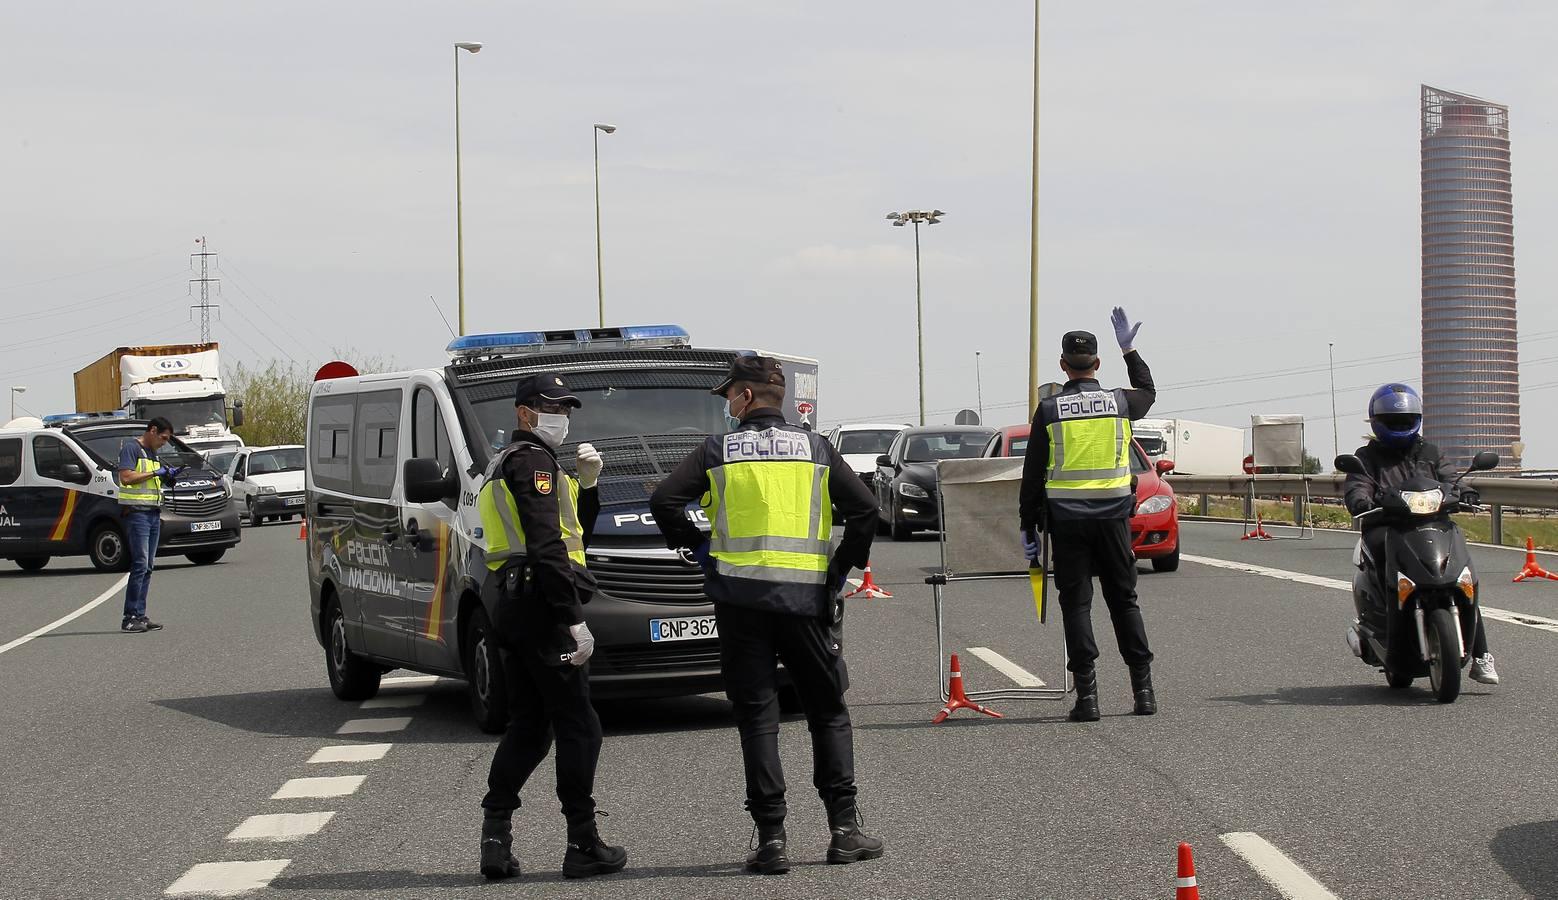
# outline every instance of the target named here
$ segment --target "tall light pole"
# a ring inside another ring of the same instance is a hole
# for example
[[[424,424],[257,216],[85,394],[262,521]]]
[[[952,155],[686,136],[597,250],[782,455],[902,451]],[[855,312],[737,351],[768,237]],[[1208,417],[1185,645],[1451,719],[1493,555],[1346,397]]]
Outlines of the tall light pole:
[[[976,350],[975,354],[976,358],[976,395],[977,409],[980,419],[980,424],[984,424],[984,419],[982,403],[982,381],[980,351]]]
[[[1040,58],[1040,0],[1034,0],[1033,102],[1032,138],[1030,283],[1029,360],[1029,378],[1028,395],[1030,420],[1036,411],[1039,400],[1038,351],[1039,336],[1038,332],[1039,238],[1039,124],[1040,98],[1039,88]]]
[[[455,122],[457,225],[458,312],[458,330],[460,335],[465,335],[465,310],[463,244],[463,202],[461,168],[459,81],[459,53],[463,50],[473,54],[479,52],[483,45],[479,42],[455,42],[454,47]]]
[[[916,311],[919,402],[919,425],[924,426],[925,420],[924,370],[923,351],[923,313],[922,298],[919,229],[920,224],[934,225],[940,223],[940,217],[946,214],[940,210],[923,211],[919,210],[911,210],[903,213],[889,212],[886,217],[896,228],[913,223],[915,239]]]
[[[595,196],[598,294],[599,327],[605,328],[604,312],[601,237],[600,187],[599,147],[598,138],[600,133],[612,134],[617,129],[614,125],[595,123],[592,133],[594,144]]]
[[[1330,372],[1331,400],[1333,424],[1333,458],[1339,454],[1339,446],[1338,423],[1336,401],[1336,392],[1334,374],[1334,342],[1328,342],[1328,352]]]
[[[16,398],[18,394],[25,393],[28,388],[25,386],[10,386],[10,419],[16,419]]]

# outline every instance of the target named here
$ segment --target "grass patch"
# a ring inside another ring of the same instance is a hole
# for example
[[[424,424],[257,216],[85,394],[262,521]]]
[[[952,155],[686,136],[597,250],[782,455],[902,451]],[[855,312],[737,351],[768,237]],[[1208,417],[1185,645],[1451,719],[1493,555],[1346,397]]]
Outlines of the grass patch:
[[[1503,518],[1504,546],[1523,547],[1527,536],[1533,537],[1537,549],[1558,550],[1558,515],[1513,515],[1506,512]],[[1312,503],[1308,510],[1314,526],[1318,528],[1345,530],[1352,528],[1352,519],[1341,505]],[[1486,514],[1459,513],[1454,517],[1470,542],[1491,543],[1491,514]],[[1274,524],[1294,524],[1293,503],[1275,500],[1256,500],[1262,522]],[[1212,497],[1209,504],[1209,513],[1212,517],[1238,520],[1244,516],[1244,502],[1241,498],[1225,497]],[[1179,513],[1186,515],[1200,515],[1199,496],[1179,496]]]

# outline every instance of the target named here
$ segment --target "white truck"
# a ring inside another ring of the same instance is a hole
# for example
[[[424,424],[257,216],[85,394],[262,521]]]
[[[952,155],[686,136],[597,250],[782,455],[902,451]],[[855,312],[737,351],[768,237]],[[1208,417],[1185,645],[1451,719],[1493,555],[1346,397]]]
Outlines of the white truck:
[[[74,375],[78,413],[100,413],[123,409],[131,418],[148,419],[159,416],[167,418],[182,441],[198,451],[244,446],[242,439],[229,430],[224,388],[221,382],[217,343],[119,347]],[[242,425],[241,403],[232,409],[233,426]]]
[[[1206,475],[1237,474],[1243,472],[1243,460],[1246,455],[1244,429],[1178,418],[1160,419],[1145,418],[1132,423],[1132,433],[1154,464],[1161,459],[1173,460],[1176,473]]]

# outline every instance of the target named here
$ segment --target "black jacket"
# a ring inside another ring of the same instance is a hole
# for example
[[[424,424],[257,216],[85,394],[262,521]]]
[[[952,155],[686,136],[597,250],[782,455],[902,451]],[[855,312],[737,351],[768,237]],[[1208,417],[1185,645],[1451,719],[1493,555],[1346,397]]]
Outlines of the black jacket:
[[[1374,440],[1354,452],[1366,471],[1364,475],[1348,475],[1344,484],[1344,502],[1349,512],[1356,516],[1375,507],[1375,496],[1379,491],[1388,490],[1415,476],[1420,476],[1435,479],[1447,486],[1456,480],[1456,473],[1452,465],[1446,462],[1437,446],[1418,437],[1410,447],[1405,449],[1390,448]]]
[[[831,443],[812,432],[786,423],[779,409],[760,407],[747,414],[738,430],[758,431],[775,428],[807,435],[825,457],[818,461],[830,467],[828,484],[831,501],[843,518],[844,534],[829,563],[829,587],[840,585],[852,568],[862,568],[868,563],[871,544],[876,532],[877,505],[871,493]],[[713,435],[683,461],[652,494],[651,511],[670,549],[695,549],[709,539],[686,515],[687,504],[699,501],[710,491],[708,470],[724,463],[723,448],[724,435]],[[706,577],[706,590],[712,600],[759,608],[781,606],[765,602],[766,593],[783,592],[779,585],[711,574]]]
[[[1043,526],[1049,512],[1045,490],[1045,484],[1050,457],[1050,440],[1043,418],[1045,409],[1042,402],[1033,419],[1025,457],[1020,495],[1020,524],[1023,529]],[[1128,418],[1134,421],[1146,416],[1156,399],[1156,393],[1150,370],[1139,354],[1134,350],[1125,354],[1124,360],[1131,388],[1123,390],[1128,408]],[[1103,390],[1096,379],[1069,380],[1060,393],[1069,394]],[[1125,510],[1124,517],[1129,518],[1134,507],[1134,496],[1120,508]]]

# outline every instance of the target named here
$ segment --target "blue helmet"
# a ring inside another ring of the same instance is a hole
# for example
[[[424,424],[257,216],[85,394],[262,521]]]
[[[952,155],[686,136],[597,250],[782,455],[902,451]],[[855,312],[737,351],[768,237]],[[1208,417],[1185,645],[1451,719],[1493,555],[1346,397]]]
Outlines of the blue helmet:
[[[1390,383],[1382,386],[1373,393],[1369,405],[1369,415],[1374,435],[1384,445],[1400,449],[1410,447],[1418,437],[1422,429],[1423,407],[1420,395],[1410,386],[1399,383]]]

